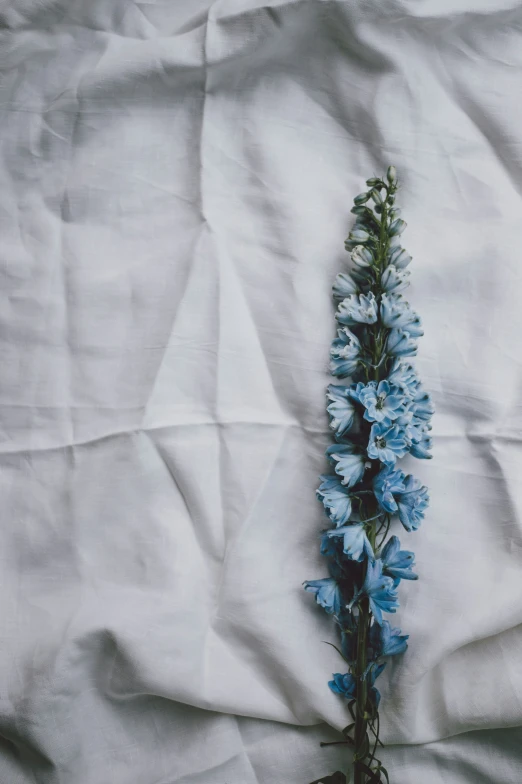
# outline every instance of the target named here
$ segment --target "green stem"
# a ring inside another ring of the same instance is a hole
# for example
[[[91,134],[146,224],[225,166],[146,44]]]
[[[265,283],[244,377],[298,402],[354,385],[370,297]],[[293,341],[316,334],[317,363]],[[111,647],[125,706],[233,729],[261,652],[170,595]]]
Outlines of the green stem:
[[[365,784],[366,774],[361,766],[368,755],[373,759],[376,750],[370,755],[367,717],[368,687],[367,680],[363,677],[367,666],[367,639],[371,621],[371,614],[368,599],[363,599],[359,605],[359,614],[356,667],[355,677],[357,681],[355,727],[354,732],[354,784]],[[377,298],[380,305],[381,290],[380,286],[382,273],[385,267],[387,244],[387,207],[384,203],[381,219],[378,253],[377,292]],[[385,340],[385,334],[378,320],[374,327],[372,364],[373,380],[378,381],[381,374],[380,362],[384,348]],[[377,537],[376,525],[372,524],[369,528],[368,535],[371,544],[374,551]],[[372,515],[373,510],[366,508],[367,522],[374,519]],[[365,368],[368,381],[369,379],[369,369]],[[364,747],[368,749],[367,754],[363,755]]]
[[[360,605],[356,670],[357,685],[356,706],[356,718],[354,734],[355,749],[354,762],[354,784],[364,784],[365,774],[360,765],[363,759],[358,757],[361,753],[367,734],[367,721],[365,717],[367,698],[367,681],[362,677],[365,671],[367,658],[367,633],[370,617],[369,602],[366,598]]]

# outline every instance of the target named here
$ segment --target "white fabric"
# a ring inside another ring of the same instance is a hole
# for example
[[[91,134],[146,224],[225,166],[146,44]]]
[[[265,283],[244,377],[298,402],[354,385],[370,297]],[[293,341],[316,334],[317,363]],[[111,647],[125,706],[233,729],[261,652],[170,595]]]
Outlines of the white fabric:
[[[518,0],[297,0],[290,2],[171,0],[3,0],[0,4],[2,81],[0,383],[1,421],[0,782],[23,784],[304,784],[347,763],[343,747],[318,748],[348,722],[346,710],[325,684],[343,662],[322,640],[336,641],[333,626],[300,583],[325,576],[317,539],[325,518],[314,496],[329,436],[324,408],[329,344],[335,333],[330,286],[343,267],[351,201],[368,177],[394,162],[401,177],[407,248],[414,255],[409,299],[426,324],[417,367],[436,404],[433,461],[405,463],[431,488],[431,509],[420,532],[403,538],[416,553],[419,583],[403,585],[397,623],[411,636],[409,651],[381,677],[384,760],[394,784],[520,784],[522,711],[521,460],[521,147],[522,10]]]

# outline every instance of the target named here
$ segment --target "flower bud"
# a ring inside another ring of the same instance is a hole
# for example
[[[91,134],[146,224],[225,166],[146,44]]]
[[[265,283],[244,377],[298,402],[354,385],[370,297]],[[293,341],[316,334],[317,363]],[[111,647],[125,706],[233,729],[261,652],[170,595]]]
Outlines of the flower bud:
[[[365,204],[368,200],[370,196],[370,192],[363,192],[354,198],[354,204],[358,206],[359,205]]]
[[[401,247],[401,239],[399,235],[396,235],[389,238],[388,247],[390,251]]]
[[[361,205],[356,206],[352,207],[350,211],[351,211],[352,214],[359,215],[365,215],[368,211],[368,207]]]
[[[382,185],[382,181],[378,178],[371,178],[366,181],[367,186],[373,187],[378,185]]]
[[[365,243],[369,240],[370,236],[367,232],[361,229],[355,229],[349,233],[347,242]]]
[[[405,230],[407,223],[403,220],[399,218],[393,221],[389,228],[388,233],[390,237],[396,236],[401,234]]]
[[[370,250],[361,245],[357,245],[353,250],[351,254],[351,258],[354,264],[360,267],[365,268],[371,266],[374,260],[373,255]]]
[[[383,203],[383,200],[380,193],[378,189],[373,189],[370,193],[371,197],[375,204],[380,205]]]
[[[412,260],[410,254],[404,249],[398,246],[392,253],[389,258],[390,263],[392,264],[399,270],[406,268]]]
[[[389,183],[392,184],[396,183],[397,179],[397,174],[395,166],[392,165],[388,167],[387,174],[387,178]]]

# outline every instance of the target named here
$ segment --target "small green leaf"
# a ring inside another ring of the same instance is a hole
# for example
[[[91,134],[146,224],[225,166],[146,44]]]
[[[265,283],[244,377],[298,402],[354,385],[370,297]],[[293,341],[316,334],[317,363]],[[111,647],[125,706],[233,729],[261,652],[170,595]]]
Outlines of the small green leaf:
[[[321,641],[324,643],[332,647],[338,652],[345,662],[349,664],[348,660],[345,658],[341,650],[336,646],[334,644],[327,641]]]

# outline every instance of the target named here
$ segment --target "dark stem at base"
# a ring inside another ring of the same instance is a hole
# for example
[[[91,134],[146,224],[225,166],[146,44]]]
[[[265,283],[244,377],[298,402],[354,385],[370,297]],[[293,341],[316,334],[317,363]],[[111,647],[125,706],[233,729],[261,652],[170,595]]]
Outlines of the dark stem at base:
[[[367,731],[368,723],[365,717],[367,698],[367,680],[363,677],[367,664],[367,637],[369,622],[369,603],[367,599],[361,602],[360,610],[358,634],[356,674],[357,679],[356,716],[354,735],[355,746],[354,759],[354,784],[364,784],[365,774],[361,766],[364,760],[364,747],[367,741]]]

